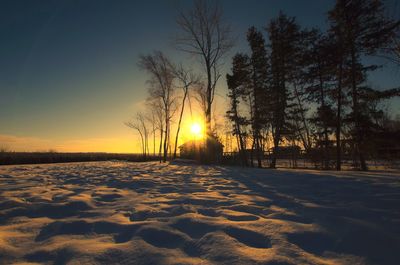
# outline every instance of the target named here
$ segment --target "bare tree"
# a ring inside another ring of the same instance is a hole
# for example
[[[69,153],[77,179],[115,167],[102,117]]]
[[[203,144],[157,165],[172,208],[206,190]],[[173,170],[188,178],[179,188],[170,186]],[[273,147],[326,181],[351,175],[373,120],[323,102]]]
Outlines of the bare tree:
[[[151,104],[147,104],[150,110],[150,112],[146,117],[149,122],[150,122],[151,126],[151,134],[153,137],[153,155],[155,158],[156,152],[156,140],[157,122],[157,115],[156,110],[152,108]]]
[[[188,96],[190,87],[198,83],[199,82],[199,78],[194,75],[192,71],[185,69],[181,63],[179,66],[175,66],[173,67],[174,73],[175,76],[178,81],[183,93],[181,107],[177,128],[175,139],[174,151],[173,156],[174,160],[176,158],[178,141],[182,118],[183,116],[185,105],[186,100]]]
[[[164,116],[162,103],[160,99],[158,98],[149,98],[148,101],[148,105],[154,115],[155,128],[154,135],[154,145],[156,141],[155,138],[155,131],[159,131],[159,144],[158,153],[160,160],[161,163],[162,161],[162,148],[163,144],[164,124]]]
[[[163,161],[165,162],[167,159],[169,144],[170,123],[173,116],[174,97],[173,95],[174,89],[173,85],[174,75],[171,65],[172,65],[170,61],[161,51],[156,51],[152,54],[143,56],[140,57],[139,66],[140,67],[145,70],[149,73],[151,77],[148,81],[150,85],[149,94],[150,92],[150,97],[160,100],[164,119],[164,124],[165,128],[163,130],[164,134],[163,151]]]
[[[143,133],[141,128],[138,123],[134,122],[125,122],[125,125],[128,126],[128,127],[138,131],[139,135],[140,135],[142,151],[142,154],[145,155],[144,148],[144,144]]]
[[[132,121],[126,122],[125,123],[126,126],[133,129],[138,131],[141,141],[142,153],[145,160],[148,152],[148,132],[144,117],[142,113],[138,112],[136,116]]]
[[[211,123],[212,105],[214,98],[215,90],[218,80],[221,76],[220,72],[221,60],[224,55],[229,51],[232,46],[229,26],[222,21],[222,9],[216,4],[212,4],[208,1],[200,0],[196,0],[193,9],[185,12],[180,12],[177,22],[181,30],[181,34],[177,39],[177,48],[192,55],[196,56],[200,59],[205,71],[206,79],[206,84],[204,93],[206,98],[205,118],[206,120],[206,134],[211,136]]]
[[[144,143],[144,149],[145,159],[149,153],[149,146],[148,142],[149,130],[148,131],[146,120],[147,120],[144,114],[140,112],[138,113],[137,114],[137,120],[143,131]]]

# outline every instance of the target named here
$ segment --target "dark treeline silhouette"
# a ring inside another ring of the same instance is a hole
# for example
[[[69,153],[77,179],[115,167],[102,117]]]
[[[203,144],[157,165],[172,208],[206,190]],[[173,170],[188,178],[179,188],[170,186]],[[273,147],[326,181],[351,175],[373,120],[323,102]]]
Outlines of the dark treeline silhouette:
[[[333,167],[340,171],[344,155],[354,160],[354,166],[367,171],[366,160],[378,154],[384,156],[381,149],[387,141],[388,136],[399,135],[400,126],[388,126],[397,123],[391,120],[380,104],[383,100],[400,95],[400,88],[389,88],[381,91],[367,85],[368,74],[381,66],[367,64],[364,59],[370,56],[382,56],[398,63],[399,55],[399,22],[385,15],[385,9],[380,0],[338,0],[328,14],[329,28],[325,33],[317,29],[305,29],[299,25],[294,17],[289,17],[281,12],[276,18],[272,19],[262,31],[252,27],[248,30],[247,38],[251,54],[238,53],[233,58],[231,74],[227,74],[228,94],[230,105],[227,116],[232,125],[232,132],[236,137],[241,163],[246,166],[256,160],[258,167],[262,167],[262,160],[268,155],[270,168],[275,168],[277,158],[284,148],[294,150],[301,146],[307,156],[317,161],[320,168],[328,169]],[[395,145],[399,138],[389,137]]]
[[[114,160],[135,162],[150,161],[158,160],[158,156],[149,156],[145,157],[141,154],[131,154],[109,153],[70,153],[48,152],[11,152],[5,151],[0,153],[0,165],[32,164],[57,163],[79,162],[102,161],[107,161]]]

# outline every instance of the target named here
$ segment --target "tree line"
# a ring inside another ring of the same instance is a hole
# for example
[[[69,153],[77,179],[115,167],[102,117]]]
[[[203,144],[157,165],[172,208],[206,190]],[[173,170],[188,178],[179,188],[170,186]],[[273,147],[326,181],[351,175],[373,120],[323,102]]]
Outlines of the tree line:
[[[389,59],[400,66],[399,21],[386,15],[384,5],[379,0],[337,0],[334,6],[328,13],[328,29],[324,32],[317,28],[307,29],[298,24],[295,18],[288,16],[281,12],[261,30],[251,27],[246,34],[250,53],[238,53],[233,57],[231,73],[226,75],[230,104],[227,113],[236,141],[241,163],[245,166],[254,165],[253,159],[262,168],[265,153],[270,145],[270,167],[275,169],[277,158],[282,146],[301,146],[307,154],[318,159],[320,167],[327,169],[333,167],[340,171],[344,153],[350,155],[360,169],[367,170],[367,159],[372,152],[376,152],[376,141],[378,133],[386,130],[388,117],[381,104],[383,100],[400,95],[400,88],[380,90],[368,84],[368,75],[382,66],[369,63],[368,57],[377,56]]]

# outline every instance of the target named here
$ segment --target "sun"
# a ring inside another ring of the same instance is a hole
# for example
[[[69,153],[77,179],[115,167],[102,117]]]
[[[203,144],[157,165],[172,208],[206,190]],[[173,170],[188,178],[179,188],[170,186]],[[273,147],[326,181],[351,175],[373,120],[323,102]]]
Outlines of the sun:
[[[198,137],[202,137],[202,128],[200,124],[198,123],[193,123],[190,128],[190,130],[193,136]]]

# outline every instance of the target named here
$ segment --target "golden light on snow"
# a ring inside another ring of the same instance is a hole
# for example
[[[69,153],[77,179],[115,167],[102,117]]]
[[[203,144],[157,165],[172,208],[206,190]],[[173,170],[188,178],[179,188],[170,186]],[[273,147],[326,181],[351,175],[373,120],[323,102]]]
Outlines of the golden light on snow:
[[[192,124],[191,125],[190,130],[192,135],[196,138],[201,138],[203,134],[202,125],[201,127],[200,123],[196,122]]]

